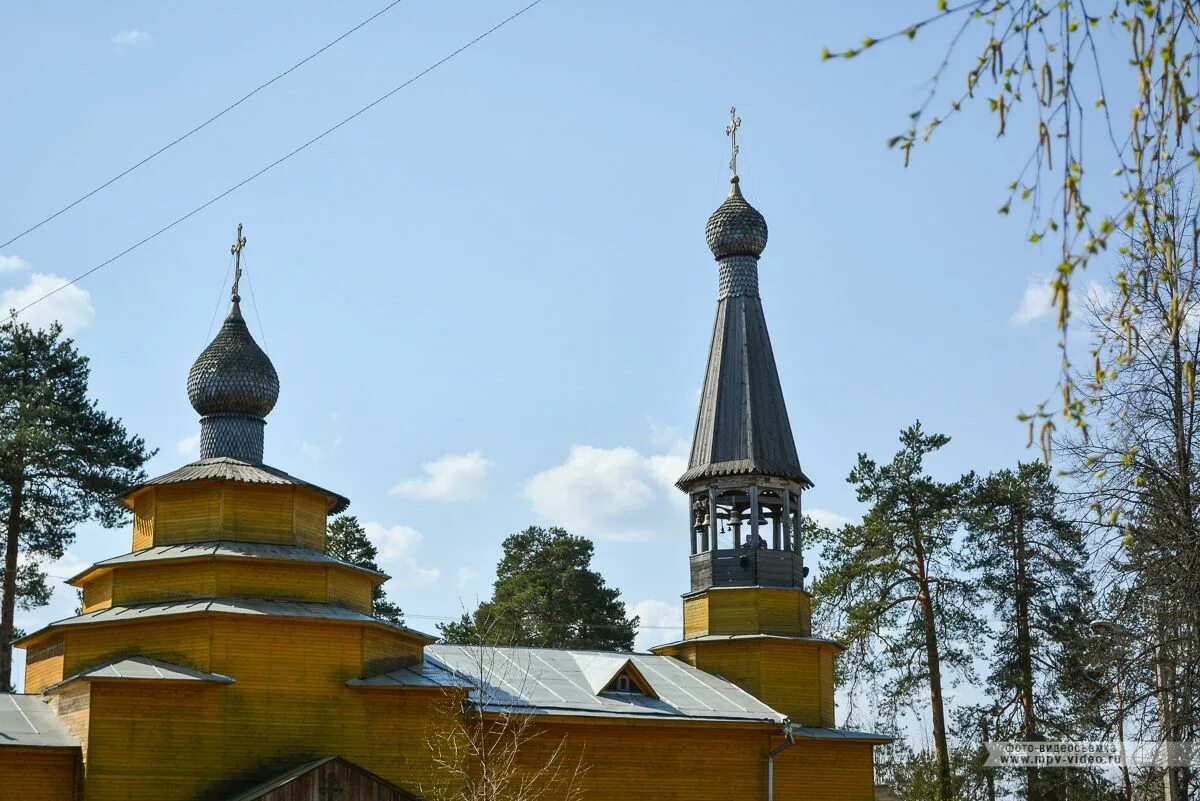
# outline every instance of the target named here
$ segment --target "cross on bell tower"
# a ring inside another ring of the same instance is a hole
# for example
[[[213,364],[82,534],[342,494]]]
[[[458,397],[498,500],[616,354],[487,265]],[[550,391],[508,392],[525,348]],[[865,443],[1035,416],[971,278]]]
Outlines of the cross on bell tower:
[[[730,121],[725,130],[727,136],[731,137],[731,158],[729,165],[732,176],[737,177],[737,157],[740,151],[737,141],[737,131],[741,126],[742,122],[736,111],[736,107],[731,106],[730,111]]]
[[[237,234],[235,242],[231,247],[231,253],[235,258],[235,274],[231,293],[233,302],[236,303],[240,302],[239,288],[242,272],[241,263],[241,253],[247,243],[247,239],[243,235],[243,224],[239,223],[237,229]]]

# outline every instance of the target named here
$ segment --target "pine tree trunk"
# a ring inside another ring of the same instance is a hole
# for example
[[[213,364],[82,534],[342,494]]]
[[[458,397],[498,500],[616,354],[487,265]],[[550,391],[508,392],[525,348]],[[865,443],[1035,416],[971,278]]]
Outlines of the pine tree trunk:
[[[11,488],[10,504],[7,517],[7,524],[5,540],[5,558],[3,586],[0,599],[0,691],[11,691],[14,686],[12,680],[12,643],[15,626],[16,586],[23,483],[19,479]]]
[[[1034,683],[1029,603],[1031,591],[1027,569],[1027,558],[1024,521],[1018,513],[1014,521],[1014,553],[1016,569],[1015,604],[1017,637],[1016,642],[1018,665],[1020,673],[1020,700],[1023,716],[1023,736],[1028,741],[1037,740],[1037,723],[1033,697]],[[1038,768],[1031,765],[1026,768],[1027,796],[1028,801],[1041,801],[1042,797]]]
[[[951,776],[940,669],[940,657],[932,598],[926,569],[924,545],[919,531],[914,531],[914,551],[918,576],[919,596],[922,613],[926,655],[929,674],[933,733],[939,778],[938,797],[940,801],[948,801],[952,798],[951,785]]]

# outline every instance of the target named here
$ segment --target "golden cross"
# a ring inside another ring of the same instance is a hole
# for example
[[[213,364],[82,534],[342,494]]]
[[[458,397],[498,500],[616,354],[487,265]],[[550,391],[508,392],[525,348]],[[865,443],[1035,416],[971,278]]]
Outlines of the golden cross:
[[[737,177],[737,167],[736,163],[739,152],[739,147],[736,141],[736,133],[741,124],[741,119],[737,116],[736,107],[731,107],[730,112],[730,122],[727,126],[725,131],[727,135],[731,137],[731,160],[729,164],[730,169],[733,176]]]
[[[243,226],[240,222],[237,229],[237,237],[235,242],[231,247],[231,252],[235,257],[235,276],[232,288],[232,299],[235,303],[240,301],[239,291],[239,287],[242,270],[240,264],[241,253],[247,242],[246,238],[242,234]]]

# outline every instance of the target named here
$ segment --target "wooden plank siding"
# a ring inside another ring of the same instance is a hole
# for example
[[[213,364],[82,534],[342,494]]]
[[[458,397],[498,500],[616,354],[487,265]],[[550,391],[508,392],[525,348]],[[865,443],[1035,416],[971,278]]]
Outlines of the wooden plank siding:
[[[113,575],[111,571],[101,571],[88,581],[77,585],[82,590],[82,611],[86,613],[100,609],[111,607],[113,600]]]
[[[84,595],[83,611],[88,612],[108,607],[196,598],[241,597],[333,603],[367,614],[372,613],[372,594],[377,578],[353,569],[316,563],[299,563],[217,557],[208,559],[121,565],[99,573],[79,583]]]
[[[52,692],[50,696],[50,705],[69,734],[79,742],[83,759],[86,764],[89,734],[90,711],[90,684],[86,682],[78,682],[67,685],[60,689]]]
[[[132,550],[136,551],[151,547],[154,543],[154,535],[156,508],[156,490],[151,490],[143,493],[134,500],[134,519],[132,543]]]
[[[80,777],[80,758],[78,749],[0,746],[0,801],[76,801]]]
[[[311,759],[338,754],[405,787],[405,780],[431,768],[423,745],[433,702],[441,700],[441,694],[363,691],[345,687],[345,680],[361,675],[363,650],[385,651],[388,646],[377,639],[364,644],[362,626],[302,621],[267,621],[226,617],[212,620],[210,670],[235,677],[236,684],[185,688],[111,682],[93,683],[91,746],[88,768],[88,800],[99,799],[188,799],[231,795]],[[413,652],[413,646],[396,637],[391,647]]]
[[[613,799],[654,799],[658,801],[726,801],[731,798],[766,799],[767,752],[784,741],[761,731],[711,728],[695,725],[679,729],[624,720],[604,723],[550,723],[523,751],[520,762],[530,768],[544,763],[558,744],[564,744],[569,764],[580,764],[588,769],[580,781],[584,798],[593,801]],[[776,758],[775,797],[778,801],[871,801],[874,797],[873,762],[870,746],[799,740]]]
[[[62,634],[48,639],[35,647],[28,650],[26,654],[25,677],[25,693],[37,693],[48,686],[62,680],[65,655],[65,639]]]
[[[326,518],[328,499],[321,494],[303,487],[280,485],[260,485],[223,481],[202,481],[181,485],[158,486],[143,492],[134,499],[135,523],[133,533],[133,551],[152,546],[221,540],[297,545],[324,552],[326,544]]]
[[[823,641],[764,639],[685,643],[663,651],[704,671],[718,675],[732,682],[800,725],[834,727],[833,659],[837,648]]]
[[[798,636],[811,636],[811,603],[809,594],[802,589],[746,588],[715,589],[684,598],[684,639],[712,634],[772,634]]]

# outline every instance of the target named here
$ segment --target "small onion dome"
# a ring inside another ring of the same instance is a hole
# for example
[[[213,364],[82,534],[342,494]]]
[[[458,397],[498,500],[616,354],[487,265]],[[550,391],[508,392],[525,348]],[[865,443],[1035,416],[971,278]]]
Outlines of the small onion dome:
[[[768,231],[765,218],[743,198],[739,185],[739,178],[735,175],[731,180],[731,188],[727,198],[710,217],[706,226],[706,238],[708,246],[717,260],[731,256],[750,256],[758,259],[767,244]]]
[[[241,314],[238,301],[235,297],[232,308],[213,341],[204,349],[191,368],[187,383],[188,397],[195,410],[201,415],[228,414],[264,417],[273,409],[279,394],[279,379],[271,361],[253,339]]]

